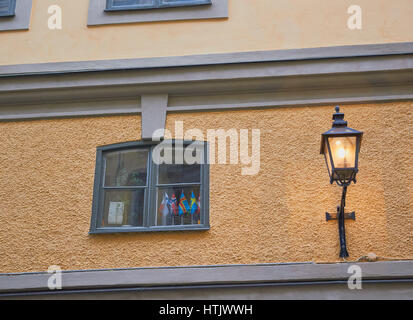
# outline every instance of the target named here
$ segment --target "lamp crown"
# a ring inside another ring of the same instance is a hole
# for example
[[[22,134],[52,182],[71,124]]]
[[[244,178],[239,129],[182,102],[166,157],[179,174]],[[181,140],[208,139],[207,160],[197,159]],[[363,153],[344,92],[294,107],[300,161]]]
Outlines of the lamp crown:
[[[344,113],[342,113],[340,112],[340,108],[341,107],[337,106],[335,108],[336,113],[333,114],[333,127],[346,127],[347,125],[347,121],[344,120]]]

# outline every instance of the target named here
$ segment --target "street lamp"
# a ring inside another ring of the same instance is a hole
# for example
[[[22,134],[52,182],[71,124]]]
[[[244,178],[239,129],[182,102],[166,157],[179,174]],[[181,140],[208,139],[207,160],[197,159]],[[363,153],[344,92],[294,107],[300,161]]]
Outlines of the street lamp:
[[[340,257],[349,257],[346,246],[345,230],[344,219],[355,219],[355,212],[345,213],[345,200],[347,188],[352,182],[356,183],[356,175],[358,171],[358,159],[362,137],[363,133],[354,129],[347,127],[347,121],[344,120],[344,113],[340,113],[339,106],[336,106],[333,116],[333,121],[332,128],[326,132],[322,134],[320,154],[324,154],[327,167],[330,178],[330,183],[336,182],[339,186],[343,187],[341,202],[340,206],[337,206],[337,212],[336,217],[326,212],[326,221],[337,219],[338,221],[340,244]]]

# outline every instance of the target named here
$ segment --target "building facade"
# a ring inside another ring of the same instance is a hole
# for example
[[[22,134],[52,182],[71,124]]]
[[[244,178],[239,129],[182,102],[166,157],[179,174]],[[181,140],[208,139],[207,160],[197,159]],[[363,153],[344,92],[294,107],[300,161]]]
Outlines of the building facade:
[[[381,0],[340,1],[272,0],[153,1],[59,0],[17,0],[0,2],[6,9],[0,19],[0,217],[0,295],[5,298],[188,298],[413,298],[413,200],[412,164],[413,48],[412,25],[413,4],[408,0],[387,1]],[[330,128],[335,105],[340,105],[350,127],[364,132],[356,184],[349,186],[346,207],[357,215],[355,220],[345,220],[349,258],[340,259],[337,221],[326,221],[325,211],[334,212],[342,194],[339,186],[330,184],[325,161],[319,151],[321,134]],[[175,141],[167,147],[174,153],[195,141],[205,142],[199,150],[202,165],[153,165],[152,156],[161,141]],[[361,266],[364,290],[349,290],[347,283],[352,265]],[[51,265],[62,271],[62,289],[50,290]]]

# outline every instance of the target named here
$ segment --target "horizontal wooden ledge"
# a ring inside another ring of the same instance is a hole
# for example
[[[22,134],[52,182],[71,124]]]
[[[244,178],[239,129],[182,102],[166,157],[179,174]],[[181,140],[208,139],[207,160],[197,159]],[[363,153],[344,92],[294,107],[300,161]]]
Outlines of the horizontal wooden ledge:
[[[266,79],[270,81],[290,77],[321,77],[338,74],[355,74],[360,73],[409,71],[413,71],[413,54],[408,55],[397,55],[362,57],[322,59],[295,61],[263,62],[257,63],[229,64],[205,66],[175,67],[152,69],[136,69],[124,71],[91,72],[64,74],[57,75],[53,74],[6,77],[0,77],[0,94],[39,90],[53,90],[62,89],[79,91],[103,87],[111,87],[117,90],[125,90],[137,89],[136,94],[140,93],[141,88],[146,88],[158,93],[174,93],[174,87],[179,87],[183,85],[192,86],[200,83],[213,81],[215,83],[260,80]]]
[[[413,99],[413,53],[407,54],[413,45],[411,44],[377,46],[344,50],[348,57],[332,58],[333,52],[338,53],[337,48],[323,48],[327,53],[320,49],[318,59],[314,51],[297,51],[297,60],[287,60],[285,53],[262,53],[267,59],[240,55],[238,63],[232,63],[221,57],[220,63],[212,63],[214,56],[206,57],[203,65],[191,65],[183,67],[177,62],[173,66],[153,68],[131,68],[127,70],[116,70],[93,72],[86,68],[82,72],[58,74],[51,72],[40,75],[28,73],[10,74],[6,77],[0,77],[0,121],[24,120],[49,118],[137,114],[142,112],[141,97],[146,96],[164,96],[167,101],[166,112],[211,111],[219,110],[273,108],[289,106],[396,101],[404,101]],[[155,104],[151,104],[145,111],[150,115]],[[273,61],[266,61],[272,55]],[[309,53],[306,59],[303,52]]]
[[[300,106],[311,106],[337,104],[367,103],[393,101],[407,101],[413,99],[413,82],[396,83],[389,79],[388,85],[369,86],[367,83],[374,80],[366,75],[365,79],[355,81],[356,87],[343,84],[343,80],[337,80],[334,86],[317,87],[296,85],[292,83],[289,90],[278,89],[254,92],[241,90],[241,92],[233,91],[229,93],[191,94],[185,94],[169,95],[166,109],[166,113],[177,112],[200,112],[232,110],[248,110]],[[141,96],[135,98],[113,99],[91,101],[75,100],[62,102],[58,101],[37,101],[33,98],[31,104],[25,104],[22,100],[18,103],[6,102],[0,103],[0,121],[27,120],[35,119],[95,116],[124,115],[136,115],[142,113]],[[27,94],[20,94],[19,99],[29,98]],[[288,85],[289,81],[287,79],[283,85]],[[152,111],[148,110],[150,116]],[[337,87],[341,82],[342,86]]]
[[[182,56],[127,59],[114,59],[104,60],[63,62],[30,64],[8,65],[0,66],[0,77],[54,74],[109,71],[142,69],[196,66],[204,66],[228,64],[238,64],[262,62],[274,62],[342,58],[363,57],[413,54],[413,42],[355,45],[293,49],[279,50],[258,51],[223,53],[191,55]]]

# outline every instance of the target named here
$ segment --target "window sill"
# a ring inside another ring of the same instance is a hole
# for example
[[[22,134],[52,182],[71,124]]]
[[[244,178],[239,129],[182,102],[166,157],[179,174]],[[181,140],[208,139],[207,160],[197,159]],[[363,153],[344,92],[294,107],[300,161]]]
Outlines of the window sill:
[[[88,15],[88,26],[115,24],[136,23],[143,22],[166,21],[182,20],[205,19],[228,18],[228,0],[213,0],[211,4],[188,6],[181,6],[177,7],[142,9],[121,11],[117,10],[106,10],[106,0],[90,0]]]
[[[200,225],[195,226],[191,225],[186,226],[170,226],[138,227],[129,227],[107,228],[98,228],[94,230],[89,231],[89,235],[96,234],[103,234],[124,233],[138,233],[159,232],[163,232],[186,231],[205,231],[210,230],[210,226]]]

